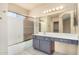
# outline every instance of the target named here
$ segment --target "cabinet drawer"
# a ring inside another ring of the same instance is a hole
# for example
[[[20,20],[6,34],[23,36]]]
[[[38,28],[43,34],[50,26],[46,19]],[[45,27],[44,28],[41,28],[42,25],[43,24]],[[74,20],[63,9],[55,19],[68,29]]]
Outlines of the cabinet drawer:
[[[60,41],[60,38],[51,38],[52,41]]]
[[[50,37],[46,37],[43,39],[50,41],[51,41],[51,38]]]
[[[36,39],[44,39],[44,37],[42,36],[36,36]]]
[[[74,40],[66,39],[59,38],[61,39],[55,39],[55,41],[61,42],[69,44],[76,44],[77,45],[78,44],[78,40]]]

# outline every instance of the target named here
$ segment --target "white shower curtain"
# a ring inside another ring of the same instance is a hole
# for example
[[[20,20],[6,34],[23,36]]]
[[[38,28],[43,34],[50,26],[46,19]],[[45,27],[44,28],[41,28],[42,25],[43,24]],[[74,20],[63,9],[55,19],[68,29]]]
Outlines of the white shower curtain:
[[[19,17],[14,17],[8,16],[8,45],[12,45],[23,41],[23,19],[17,18]]]

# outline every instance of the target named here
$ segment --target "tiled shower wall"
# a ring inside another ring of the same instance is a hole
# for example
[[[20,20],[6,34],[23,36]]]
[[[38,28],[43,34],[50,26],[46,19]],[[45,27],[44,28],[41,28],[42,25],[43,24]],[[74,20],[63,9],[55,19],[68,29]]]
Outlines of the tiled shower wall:
[[[33,26],[34,25],[32,19],[32,17],[26,17],[24,21],[24,40],[27,40],[32,38],[32,35],[34,31]]]

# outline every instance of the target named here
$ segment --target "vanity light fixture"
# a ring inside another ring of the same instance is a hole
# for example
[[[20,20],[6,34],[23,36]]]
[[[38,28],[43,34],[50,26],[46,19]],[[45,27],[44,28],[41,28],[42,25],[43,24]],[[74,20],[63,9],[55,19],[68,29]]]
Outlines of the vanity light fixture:
[[[50,12],[48,11],[47,9],[46,13]]]
[[[57,11],[61,9],[59,8],[58,6],[56,9]]]
[[[43,11],[44,15],[46,12],[47,11]]]
[[[48,11],[51,12],[53,10],[49,9]]]
[[[37,18],[37,16],[32,16],[33,18]]]
[[[60,9],[63,9],[65,7],[61,6],[60,5]]]
[[[65,7],[62,6],[57,7],[52,9],[47,10],[43,12],[44,14],[54,11],[58,11],[63,9]]]
[[[42,12],[45,14],[46,12],[47,11]]]
[[[55,11],[55,8],[53,8],[52,11]]]

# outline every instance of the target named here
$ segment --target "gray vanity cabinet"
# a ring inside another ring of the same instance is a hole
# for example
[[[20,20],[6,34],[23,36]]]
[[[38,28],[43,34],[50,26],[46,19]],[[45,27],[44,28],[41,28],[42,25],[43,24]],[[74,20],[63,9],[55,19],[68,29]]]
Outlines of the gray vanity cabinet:
[[[33,46],[34,48],[44,52],[49,54],[53,54],[52,53],[54,50],[54,42],[51,41],[51,38],[47,37],[39,36],[33,36]],[[52,50],[52,48],[53,48],[53,49]]]
[[[40,50],[49,54],[53,53],[52,52],[52,40],[51,42],[50,38],[43,38],[45,39],[41,39],[40,42]]]
[[[33,46],[35,49],[39,49],[40,51],[40,40],[44,39],[44,37],[40,36],[33,36]]]
[[[33,46],[35,49],[39,49],[39,40],[40,40],[37,36],[33,36]]]
[[[39,39],[33,39],[33,46],[35,49],[39,49]]]

